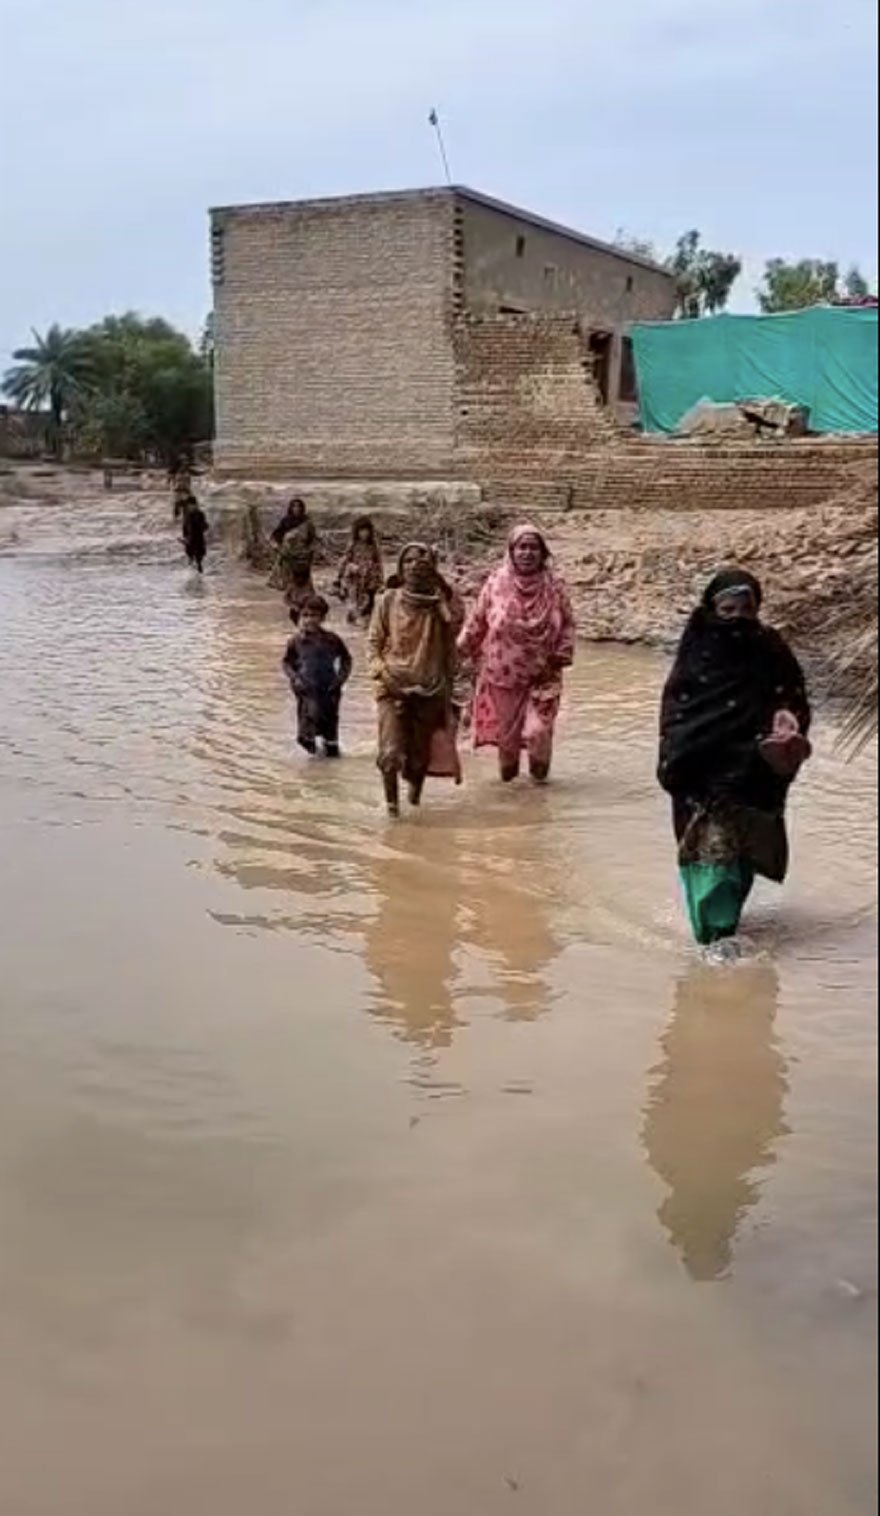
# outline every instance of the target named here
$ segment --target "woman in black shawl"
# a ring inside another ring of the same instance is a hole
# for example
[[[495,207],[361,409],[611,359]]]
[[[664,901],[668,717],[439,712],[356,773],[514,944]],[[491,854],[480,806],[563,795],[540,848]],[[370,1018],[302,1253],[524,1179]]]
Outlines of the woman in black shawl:
[[[810,711],[802,668],[780,633],[759,621],[762,592],[759,582],[744,570],[731,567],[714,576],[689,620],[662,696],[658,782],[672,796],[674,830],[679,846],[679,864],[691,925],[700,945],[734,936],[756,873],[781,883],[787,871],[788,849],[784,815],[788,787],[809,752]]]

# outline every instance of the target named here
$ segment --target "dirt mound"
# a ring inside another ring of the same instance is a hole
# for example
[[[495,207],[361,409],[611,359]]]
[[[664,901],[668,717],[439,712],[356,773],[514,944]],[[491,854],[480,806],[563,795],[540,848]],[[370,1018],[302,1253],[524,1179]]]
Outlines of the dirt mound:
[[[756,573],[765,586],[767,618],[785,632],[820,673],[830,668],[841,653],[876,623],[877,571],[877,482],[872,469],[854,480],[846,493],[819,507],[766,512],[722,510],[696,513],[623,511],[546,522],[559,566],[571,583],[583,635],[592,638],[672,644],[711,574],[725,563],[739,563]]]

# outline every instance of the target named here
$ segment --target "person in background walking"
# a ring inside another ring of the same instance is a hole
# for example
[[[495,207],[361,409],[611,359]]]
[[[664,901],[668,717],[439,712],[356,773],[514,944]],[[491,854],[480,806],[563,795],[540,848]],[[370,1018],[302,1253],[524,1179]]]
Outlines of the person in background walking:
[[[173,516],[176,521],[185,514],[186,504],[192,496],[192,468],[188,456],[182,455],[175,459],[169,470],[169,482],[172,490],[173,508]]]
[[[476,667],[478,676],[473,711],[474,745],[497,747],[501,779],[508,783],[519,775],[522,749],[526,750],[532,779],[543,784],[550,774],[554,731],[561,698],[563,670],[574,661],[575,625],[567,590],[550,566],[550,551],[542,533],[532,525],[522,525],[511,534],[504,562],[488,577],[458,642],[461,654]]]
[[[435,552],[423,543],[411,543],[401,552],[397,573],[377,600],[369,635],[370,671],[377,699],[379,752],[378,759],[389,815],[399,815],[399,777],[407,782],[409,803],[419,806],[427,776],[461,778],[455,742],[456,714],[454,707],[456,658],[455,639],[463,618],[459,598],[440,574]]]
[[[294,497],[274,530],[271,539],[278,551],[278,560],[269,581],[271,586],[282,590],[295,620],[304,605],[315,594],[312,573],[317,544],[317,531],[302,499]]]
[[[324,625],[330,609],[322,596],[313,596],[303,604],[299,616],[298,630],[288,643],[283,660],[283,667],[295,696],[297,708],[297,742],[308,754],[315,755],[320,740],[327,758],[339,758],[339,728],[342,691],[351,674],[352,658],[344,641]]]
[[[352,622],[359,620],[368,622],[372,614],[374,603],[383,581],[383,564],[381,550],[374,525],[370,517],[362,515],[353,522],[349,544],[340,562],[336,580],[336,587],[341,599],[349,604],[348,619]]]
[[[196,498],[191,493],[181,501],[182,521],[182,540],[188,561],[195,567],[200,575],[203,573],[206,550],[206,540],[209,528],[207,519]]]
[[[784,813],[789,786],[811,749],[807,738],[811,717],[804,676],[797,659],[780,633],[760,620],[762,586],[750,573],[734,566],[715,575],[687,624],[661,699],[658,782],[671,796],[680,871],[692,931],[698,944],[708,946],[734,937],[756,874],[781,883],[788,869],[788,845]]]

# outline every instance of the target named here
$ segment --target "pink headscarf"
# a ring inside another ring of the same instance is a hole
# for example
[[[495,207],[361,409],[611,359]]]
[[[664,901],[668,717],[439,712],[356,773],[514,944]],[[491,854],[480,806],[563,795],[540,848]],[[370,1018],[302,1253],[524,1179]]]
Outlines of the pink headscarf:
[[[555,643],[562,626],[562,610],[558,584],[547,564],[550,555],[548,545],[541,531],[531,523],[525,523],[516,527],[509,536],[506,562],[497,573],[497,588],[506,605],[508,615],[515,617],[522,632],[521,640],[536,647],[545,643]],[[513,548],[526,537],[534,537],[541,543],[545,558],[544,565],[534,574],[525,575],[517,571],[513,558]]]

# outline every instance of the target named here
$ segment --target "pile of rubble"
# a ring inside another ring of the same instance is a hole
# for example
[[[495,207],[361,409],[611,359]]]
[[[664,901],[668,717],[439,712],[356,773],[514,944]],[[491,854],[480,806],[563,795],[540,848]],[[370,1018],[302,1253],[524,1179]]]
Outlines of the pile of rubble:
[[[646,514],[640,511],[605,513],[547,524],[560,566],[572,585],[583,635],[592,638],[671,645],[713,571],[724,563],[738,562],[759,576],[765,587],[767,617],[793,640],[820,673],[877,623],[877,483],[872,471],[842,496],[817,509]]]
[[[674,431],[677,436],[696,438],[706,441],[718,441],[766,439],[779,440],[806,435],[808,427],[808,413],[804,407],[776,398],[757,398],[737,402],[721,403],[704,398],[691,407],[680,420]]]

